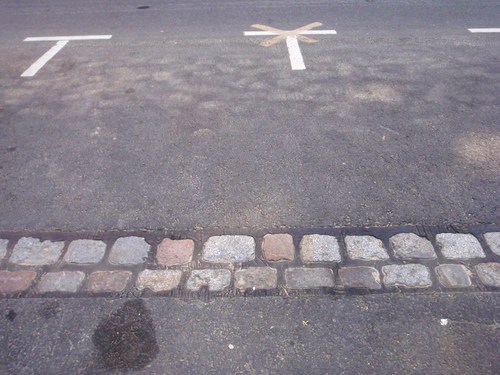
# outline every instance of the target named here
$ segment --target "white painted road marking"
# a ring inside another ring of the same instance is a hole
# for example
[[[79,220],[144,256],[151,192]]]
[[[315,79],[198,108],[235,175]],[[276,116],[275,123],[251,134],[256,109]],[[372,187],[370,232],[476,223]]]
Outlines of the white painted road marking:
[[[281,30],[269,26],[257,24],[251,26],[262,30],[264,31],[245,31],[244,36],[275,36],[274,38],[266,40],[260,44],[263,46],[268,47],[285,39],[288,49],[292,71],[293,70],[304,70],[306,69],[298,41],[301,40],[302,42],[311,43],[318,42],[315,40],[302,35],[332,35],[336,34],[336,30],[310,30],[313,28],[323,26],[318,21],[294,30]]]
[[[286,38],[286,42],[288,49],[291,65],[292,70],[304,70],[306,69],[300,49],[297,38],[291,36],[287,36]]]
[[[43,66],[59,52],[68,42],[67,40],[57,41],[56,45],[51,48],[34,63],[20,76],[22,77],[31,77],[35,75]]]
[[[64,40],[68,41],[83,40],[94,40],[111,39],[112,35],[86,35],[84,36],[65,36],[43,37],[29,37],[23,40],[26,42],[47,41],[57,41]]]
[[[468,29],[471,33],[498,33],[500,32],[500,28],[472,28]]]
[[[95,40],[110,39],[113,35],[90,35],[86,36],[67,36],[45,37],[29,37],[24,40],[26,42],[49,41],[57,41],[56,45],[51,48],[34,63],[20,76],[23,77],[32,77],[66,45],[69,41],[73,40]]]

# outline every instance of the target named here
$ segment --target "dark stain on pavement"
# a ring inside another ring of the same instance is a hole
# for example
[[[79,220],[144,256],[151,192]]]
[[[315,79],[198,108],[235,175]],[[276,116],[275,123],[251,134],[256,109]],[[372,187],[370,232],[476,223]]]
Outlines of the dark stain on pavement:
[[[59,317],[61,314],[62,310],[59,302],[55,301],[47,301],[42,304],[42,305],[38,310],[38,314],[42,317],[46,319],[49,319]]]
[[[152,319],[142,300],[134,300],[125,303],[122,307],[100,322],[92,338],[94,344],[98,351],[99,362],[108,369],[113,370],[138,370],[143,368],[153,360],[157,355],[159,351],[157,343]]]
[[[9,321],[13,322],[15,319],[17,315],[17,313],[13,310],[11,308],[11,311],[10,309],[6,315],[6,317]]]
[[[137,9],[143,10],[148,9],[151,7],[149,6],[138,6]]]

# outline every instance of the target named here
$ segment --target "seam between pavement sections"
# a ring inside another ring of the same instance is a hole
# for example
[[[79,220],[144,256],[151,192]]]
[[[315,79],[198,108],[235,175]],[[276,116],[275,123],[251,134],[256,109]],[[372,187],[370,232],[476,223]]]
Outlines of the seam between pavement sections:
[[[403,292],[500,291],[500,227],[495,225],[479,225],[464,227],[435,227],[415,226],[371,228],[290,229],[233,233],[204,230],[180,232],[156,231],[124,232],[102,232],[0,233],[0,295],[4,297],[22,297],[67,296],[71,297],[110,296],[120,297],[159,296],[206,298],[218,296],[295,296],[303,294],[326,294],[335,295]]]

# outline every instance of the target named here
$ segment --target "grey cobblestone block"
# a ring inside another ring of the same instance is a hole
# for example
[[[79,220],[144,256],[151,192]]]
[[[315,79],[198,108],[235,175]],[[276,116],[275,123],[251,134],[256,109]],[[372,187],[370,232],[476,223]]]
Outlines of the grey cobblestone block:
[[[387,252],[384,247],[382,241],[372,236],[346,236],[345,241],[349,258],[356,260],[363,260],[370,261],[385,260],[389,259]]]
[[[254,237],[237,235],[227,235],[225,236],[214,236],[209,238],[204,244],[202,257],[203,261],[214,263],[240,263],[255,260],[255,242]]]
[[[430,272],[426,266],[415,264],[409,264],[407,265],[387,265],[382,267],[382,271],[384,275],[384,284],[388,287],[394,287],[398,286],[408,288],[424,288],[432,286],[432,282],[430,276]]]
[[[208,286],[209,291],[221,291],[230,286],[231,278],[231,271],[224,269],[206,269],[204,270],[193,270],[187,282],[187,289],[191,291],[197,291],[204,286]]]
[[[285,274],[286,286],[291,289],[311,289],[323,287],[333,287],[334,283],[333,270],[326,268],[302,268],[289,268],[285,270]]]
[[[16,293],[25,291],[29,288],[36,277],[37,273],[33,271],[12,271],[14,272],[6,271],[0,271],[0,293]]]
[[[485,233],[484,236],[487,243],[490,248],[496,255],[500,255],[500,232],[492,232],[488,233]]]
[[[74,293],[78,291],[82,285],[85,278],[85,273],[78,271],[63,271],[59,272],[48,273],[43,275],[36,289],[40,292],[65,292]]]
[[[465,266],[457,264],[444,264],[436,267],[435,270],[437,278],[441,285],[447,288],[462,288],[469,287],[472,285],[470,277],[471,273]]]
[[[436,241],[444,257],[450,259],[463,259],[482,258],[486,256],[478,240],[471,234],[440,233],[436,235]]]
[[[262,290],[269,289],[273,289],[277,287],[277,270],[273,268],[267,267],[253,267],[251,268],[239,270],[235,272],[235,287],[242,291],[249,289],[257,289]]]
[[[341,262],[341,258],[339,246],[337,238],[333,236],[312,234],[314,235],[304,235],[300,243],[300,254],[302,261],[306,263],[313,262]]]
[[[292,261],[294,258],[295,250],[292,236],[288,234],[266,234],[263,239],[262,247],[263,257],[266,261]]]
[[[430,241],[424,238],[412,233],[401,233],[391,237],[390,242],[396,256],[403,259],[435,259],[436,255],[432,245]]]
[[[372,267],[358,266],[360,267],[346,267],[339,269],[339,276],[343,285],[348,288],[370,289],[375,290],[381,289],[380,276],[378,270]]]
[[[117,239],[115,243],[113,244],[109,258],[109,263],[116,265],[132,265],[144,263],[148,256],[148,253],[150,249],[150,245],[142,237],[123,237]]]
[[[86,240],[78,240],[72,241],[69,245],[68,249],[64,257],[64,261],[67,263],[82,264],[94,264],[100,262],[104,256],[106,247],[105,243],[101,241],[91,240]]]
[[[0,260],[1,260],[6,256],[7,252],[7,246],[9,241],[5,239],[0,239]]]
[[[500,263],[483,263],[477,265],[476,268],[477,273],[480,280],[484,285],[489,286],[496,287],[500,287]]]
[[[133,272],[127,271],[97,271],[90,274],[87,285],[89,291],[94,293],[117,292],[121,292],[125,289],[130,278]]]
[[[147,288],[155,292],[169,291],[175,289],[179,286],[182,276],[183,272],[179,270],[152,270],[146,269],[139,274],[135,284],[140,291]]]
[[[27,237],[23,237],[18,241],[13,250],[13,251],[9,261],[15,264],[29,266],[37,266],[54,264],[58,261],[62,253],[64,245],[64,242],[41,241],[38,239]]]

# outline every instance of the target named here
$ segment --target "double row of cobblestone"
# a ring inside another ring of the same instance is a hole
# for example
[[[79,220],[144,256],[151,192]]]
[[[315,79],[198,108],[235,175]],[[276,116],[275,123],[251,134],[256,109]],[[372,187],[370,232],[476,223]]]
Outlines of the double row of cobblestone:
[[[481,235],[449,233],[438,233],[430,239],[411,233],[394,234],[385,242],[371,235],[342,235],[307,234],[299,238],[297,251],[291,234],[267,234],[258,239],[261,247],[257,252],[256,240],[253,236],[237,235],[211,236],[204,242],[199,253],[195,253],[195,241],[190,239],[174,240],[166,238],[153,247],[144,238],[135,236],[121,237],[107,243],[97,239],[78,239],[70,241],[42,241],[36,238],[0,239],[0,295],[38,295],[50,293],[63,293],[71,295],[78,293],[120,293],[128,290],[149,291],[156,293],[184,290],[196,292],[203,288],[213,292],[240,292],[261,290],[280,291],[326,288],[337,290],[391,291],[396,289],[449,288],[500,288],[500,232],[488,232]]]

